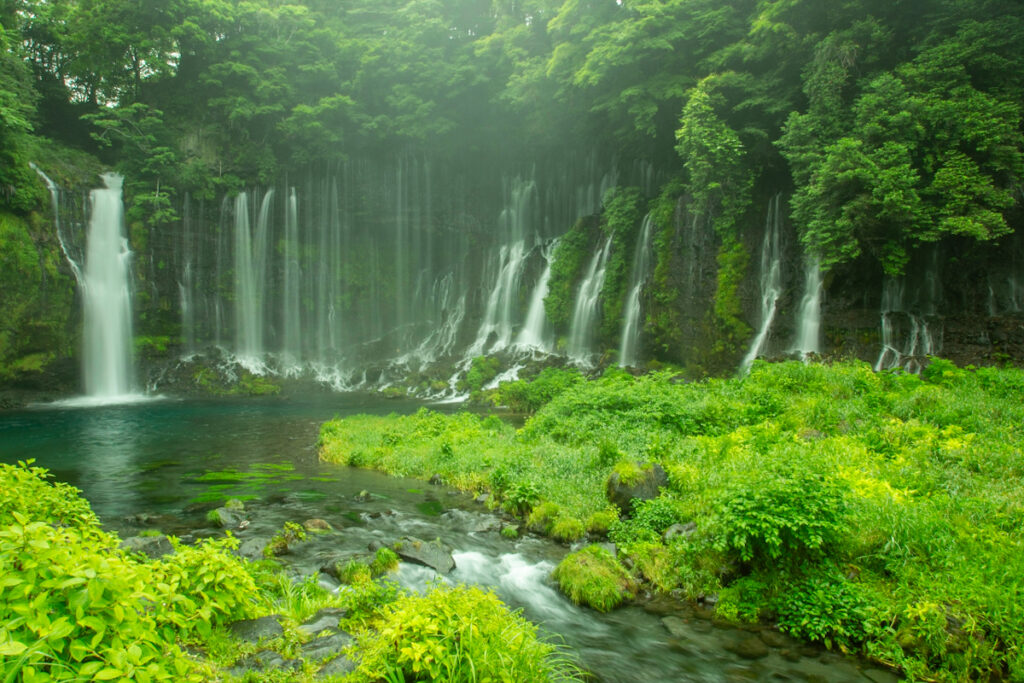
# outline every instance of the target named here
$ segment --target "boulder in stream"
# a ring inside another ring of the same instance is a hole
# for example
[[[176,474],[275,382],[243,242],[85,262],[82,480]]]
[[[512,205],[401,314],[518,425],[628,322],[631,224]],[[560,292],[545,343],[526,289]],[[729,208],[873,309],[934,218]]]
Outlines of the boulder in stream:
[[[262,640],[269,640],[283,635],[283,629],[280,623],[283,615],[269,615],[260,618],[236,621],[228,625],[228,628],[236,638],[251,643],[257,643]]]
[[[221,507],[211,510],[207,515],[207,520],[213,524],[226,529],[237,529],[245,519],[245,511],[237,508]]]
[[[136,536],[125,539],[121,544],[121,548],[129,552],[136,553],[140,553],[152,559],[157,559],[175,552],[173,547],[167,537],[163,535],[158,535],[154,536]]]
[[[429,542],[410,537],[406,537],[392,544],[392,548],[403,560],[430,567],[439,573],[446,574],[455,568],[455,562],[452,556],[452,549],[444,544],[438,539]]]

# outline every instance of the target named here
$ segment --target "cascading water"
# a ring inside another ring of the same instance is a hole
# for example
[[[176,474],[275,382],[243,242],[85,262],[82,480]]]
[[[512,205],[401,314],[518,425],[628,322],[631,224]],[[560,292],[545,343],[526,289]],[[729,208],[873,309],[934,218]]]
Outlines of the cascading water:
[[[632,270],[631,285],[626,303],[619,353],[619,366],[624,367],[636,367],[639,361],[640,334],[641,330],[640,319],[641,307],[640,302],[642,291],[649,278],[652,260],[651,245],[651,237],[653,225],[653,217],[649,212],[643,219],[640,238],[636,246]]]
[[[878,371],[901,368],[909,372],[920,372],[926,356],[937,353],[941,346],[941,325],[936,313],[941,293],[941,286],[938,276],[938,250],[932,250],[929,262],[922,271],[900,278],[887,278],[883,286],[881,310],[882,348],[874,367]]]
[[[131,395],[133,387],[132,332],[132,301],[130,275],[131,254],[123,230],[122,177],[115,174],[104,174],[103,178],[106,188],[92,190],[83,284],[84,326],[83,364],[85,389],[88,397],[104,400],[114,400]]]
[[[798,313],[797,324],[797,334],[792,351],[799,354],[804,361],[812,354],[821,354],[821,302],[823,291],[823,284],[820,260],[815,257],[808,257],[806,261],[804,292]]]
[[[282,352],[286,373],[297,373],[302,359],[302,336],[300,302],[300,281],[301,277],[298,208],[295,188],[291,188],[286,204],[285,213],[284,258],[284,294],[282,310],[283,327],[284,331]]]
[[[581,284],[575,303],[567,351],[569,358],[576,362],[585,365],[589,363],[594,326],[598,316],[598,306],[604,283],[607,262],[611,249],[612,239],[608,238],[601,249],[595,253],[590,263],[585,277]]]
[[[770,202],[765,224],[764,237],[762,242],[760,287],[761,291],[761,322],[758,332],[741,364],[741,373],[747,373],[753,362],[764,350],[777,310],[778,301],[782,293],[782,250],[780,230],[781,219],[780,204],[780,195],[776,195]]]
[[[498,275],[489,296],[484,318],[477,334],[476,340],[467,352],[467,356],[477,356],[484,352],[493,353],[507,348],[511,340],[514,326],[513,317],[519,290],[519,283],[526,260],[527,252],[524,242],[520,240],[509,246],[501,246],[499,253],[499,262]],[[492,335],[497,335],[494,341],[488,348],[487,344]]]
[[[545,263],[545,267],[532,293],[525,322],[515,342],[515,347],[525,351],[535,351],[543,353],[550,353],[551,343],[544,304],[544,300],[548,293],[554,252],[557,246],[557,238],[543,248],[542,253]]]

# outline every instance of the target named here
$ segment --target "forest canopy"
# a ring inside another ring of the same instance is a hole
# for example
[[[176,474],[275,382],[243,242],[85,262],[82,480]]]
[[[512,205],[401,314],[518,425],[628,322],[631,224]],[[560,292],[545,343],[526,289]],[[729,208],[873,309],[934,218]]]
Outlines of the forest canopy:
[[[0,201],[22,212],[41,200],[28,165],[44,139],[91,152],[128,175],[128,191],[151,225],[173,221],[181,195],[211,196],[323,161],[411,148],[442,154],[528,159],[596,146],[620,158],[648,159],[698,199],[727,240],[753,188],[791,193],[791,216],[803,243],[827,267],[868,255],[892,275],[902,271],[914,246],[950,237],[989,241],[1011,232],[1020,203],[1024,161],[1021,108],[1024,97],[1024,13],[1014,0],[924,0],[912,3],[877,0],[491,0],[311,0],[289,3],[272,0],[3,0],[0,4],[0,188]]]

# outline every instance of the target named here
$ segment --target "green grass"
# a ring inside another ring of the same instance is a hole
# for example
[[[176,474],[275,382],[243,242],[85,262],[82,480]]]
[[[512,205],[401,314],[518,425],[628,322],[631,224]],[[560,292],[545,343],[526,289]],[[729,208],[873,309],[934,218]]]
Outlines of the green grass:
[[[860,653],[901,668],[908,676],[952,681],[998,674],[1024,681],[1024,372],[1016,369],[960,369],[936,358],[921,376],[875,372],[861,362],[820,365],[755,363],[748,377],[683,384],[668,372],[635,378],[614,369],[598,380],[566,386],[518,430],[465,413],[447,416],[424,411],[408,417],[357,417],[325,423],[320,434],[323,459],[426,479],[435,473],[464,490],[492,492],[496,499],[546,533],[583,526],[597,533],[605,529],[634,562],[634,574],[656,586],[680,588],[690,596],[720,592],[720,614],[735,619],[769,619],[797,637]],[[637,507],[632,520],[617,520],[609,511],[603,488],[614,467],[637,462],[659,462],[670,477],[662,497]],[[669,524],[694,522],[696,531],[664,543],[660,537]]]

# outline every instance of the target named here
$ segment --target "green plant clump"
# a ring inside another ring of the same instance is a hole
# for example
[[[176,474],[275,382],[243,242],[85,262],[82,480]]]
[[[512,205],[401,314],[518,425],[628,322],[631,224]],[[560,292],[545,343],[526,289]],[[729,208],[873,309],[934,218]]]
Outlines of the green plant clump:
[[[374,623],[375,629],[360,638],[358,644],[363,659],[352,677],[356,681],[405,680],[430,680],[460,682],[491,680],[500,681],[545,681],[578,680],[578,669],[553,646],[538,639],[536,628],[517,613],[510,613],[495,595],[475,587],[436,587],[425,595],[404,596],[384,609]]]
[[[607,612],[619,605],[623,600],[632,597],[633,579],[609,551],[597,545],[592,545],[568,555],[561,561],[554,571],[553,576],[562,590],[574,603],[587,605],[601,612]]]

